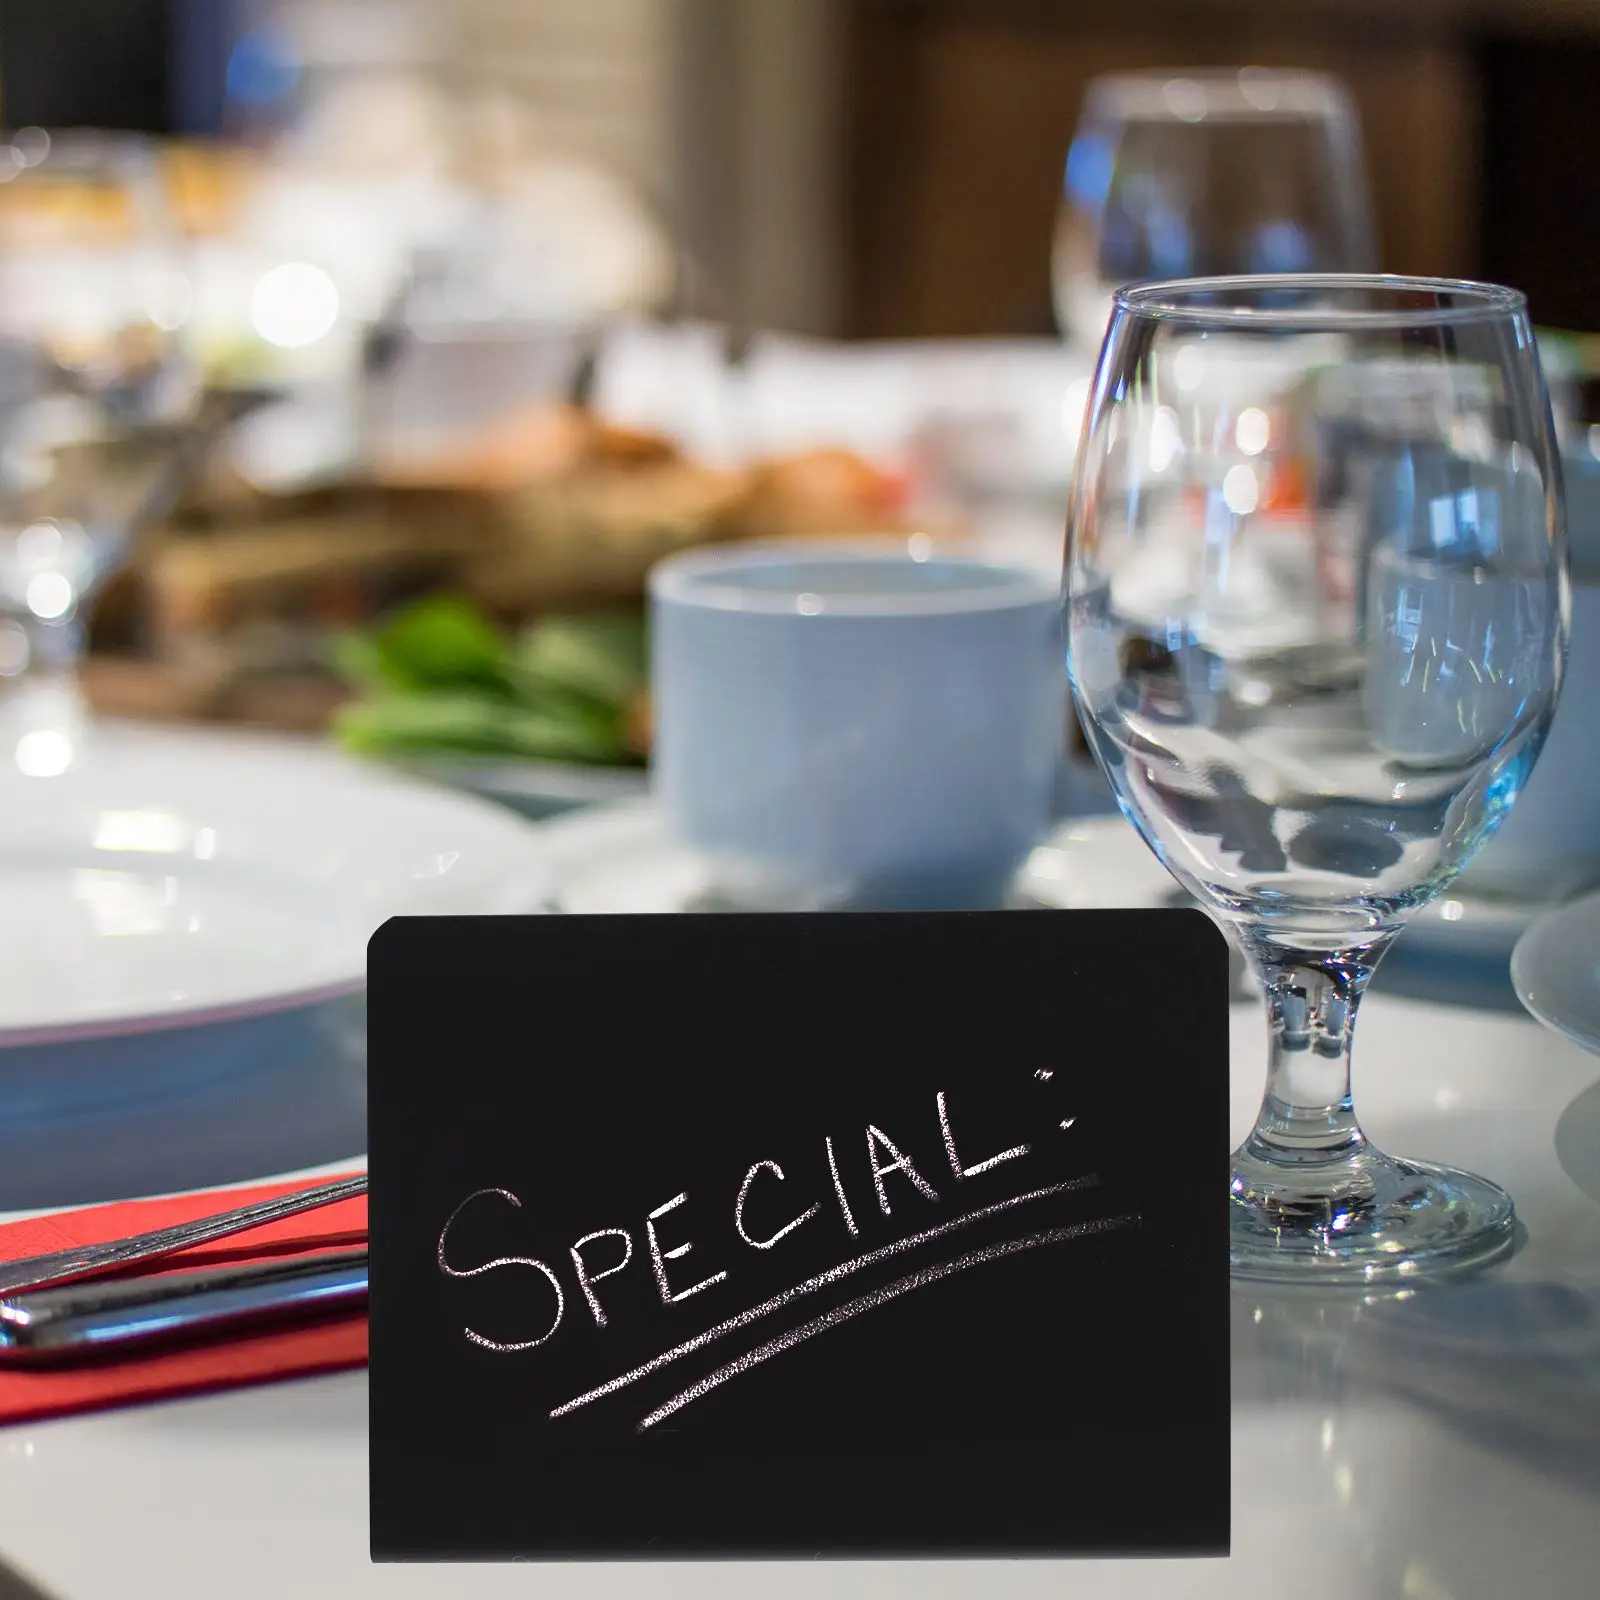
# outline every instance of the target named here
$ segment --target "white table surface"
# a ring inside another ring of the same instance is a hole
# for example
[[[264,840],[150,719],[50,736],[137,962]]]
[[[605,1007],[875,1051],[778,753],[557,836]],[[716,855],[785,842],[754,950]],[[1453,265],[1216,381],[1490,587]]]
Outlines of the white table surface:
[[[1357,1091],[1372,1136],[1404,1153],[1468,1164],[1511,1187],[1528,1235],[1518,1255],[1476,1278],[1393,1302],[1235,1290],[1232,1558],[1184,1562],[575,1565],[438,1568],[373,1567],[367,1560],[365,1374],[350,1374],[0,1430],[0,1552],[60,1600],[410,1596],[673,1596],[1052,1597],[1290,1596],[1297,1600],[1594,1600],[1600,1577],[1600,1063],[1518,1015],[1386,998],[1379,987],[1362,1016]],[[1234,1009],[1234,1121],[1242,1133],[1260,1089],[1263,1025],[1251,1005]],[[1183,1328],[1172,1328],[1173,1359],[1182,1360]]]

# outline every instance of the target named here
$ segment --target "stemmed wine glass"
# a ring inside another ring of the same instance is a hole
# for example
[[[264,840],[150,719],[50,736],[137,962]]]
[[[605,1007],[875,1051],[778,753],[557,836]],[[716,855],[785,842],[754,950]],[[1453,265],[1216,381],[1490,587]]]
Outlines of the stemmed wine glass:
[[[0,710],[23,771],[53,771],[71,757],[71,728],[81,717],[75,673],[84,645],[86,607],[104,580],[127,558],[133,536],[175,493],[197,445],[198,378],[183,335],[189,295],[179,228],[155,148],[137,136],[89,131],[51,132],[34,127],[0,137],[0,680],[9,680]]]
[[[1233,1158],[1230,1237],[1236,1274],[1380,1280],[1489,1259],[1511,1243],[1513,1204],[1488,1180],[1380,1152],[1364,1134],[1351,1104],[1350,1049],[1359,1000],[1379,961],[1412,914],[1454,878],[1492,835],[1530,774],[1557,701],[1569,628],[1563,498],[1547,393],[1523,297],[1503,287],[1400,277],[1288,275],[1163,282],[1118,291],[1094,383],[1068,520],[1067,591],[1070,679],[1088,740],[1123,810],[1169,870],[1233,936],[1263,988],[1271,1033],[1266,1092],[1254,1130]]]
[[[1238,273],[1371,271],[1375,266],[1375,236],[1357,113],[1339,80],[1320,74],[1249,67],[1229,70],[1117,74],[1090,83],[1066,165],[1051,268],[1058,326],[1075,341],[1093,351],[1104,336],[1114,287],[1141,280]]]

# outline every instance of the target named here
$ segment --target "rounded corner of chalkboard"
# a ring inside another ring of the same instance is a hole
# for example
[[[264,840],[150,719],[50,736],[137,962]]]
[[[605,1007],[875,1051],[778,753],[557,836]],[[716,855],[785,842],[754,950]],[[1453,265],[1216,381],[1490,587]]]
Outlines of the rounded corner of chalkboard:
[[[1231,964],[1234,959],[1232,943],[1215,918],[1199,906],[1173,907],[1166,915],[1183,917],[1184,938],[1194,941],[1191,947],[1199,955]]]
[[[1227,938],[1215,919],[1200,905],[1181,905],[1168,908],[1164,914],[1183,918],[1187,927],[1197,932],[1200,937],[1227,945]]]
[[[376,958],[381,958],[390,944],[403,936],[408,925],[417,919],[394,914],[386,919],[369,936],[366,945],[366,953],[369,969]]]

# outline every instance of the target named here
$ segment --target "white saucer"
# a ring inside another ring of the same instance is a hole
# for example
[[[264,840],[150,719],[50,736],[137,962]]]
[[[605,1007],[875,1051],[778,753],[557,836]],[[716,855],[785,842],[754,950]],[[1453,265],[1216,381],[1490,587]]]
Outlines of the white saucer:
[[[1411,955],[1506,966],[1519,939],[1535,923],[1543,909],[1478,898],[1457,888],[1416,911],[1395,948]]]
[[[300,1006],[363,988],[367,939],[387,918],[400,913],[473,914],[538,910],[548,882],[537,832],[499,808],[354,762],[315,742],[283,738],[92,725],[74,740],[56,733],[47,749],[35,733],[0,750],[0,1046],[45,1045],[244,1017]]]
[[[1600,1053],[1600,892],[1582,897],[1539,918],[1517,943],[1511,961],[1511,976],[1516,993],[1531,1014],[1548,1027],[1594,1053]]]
[[[712,886],[701,860],[671,839],[656,803],[647,799],[592,807],[547,822],[540,827],[551,875],[551,904],[561,912],[572,914],[642,914],[686,911],[709,897]]]
[[[713,890],[702,861],[670,837],[656,804],[649,800],[592,808],[543,826],[553,878],[552,902],[565,912],[606,914],[679,911],[706,903]],[[1029,857],[1016,881],[1013,905],[1047,909],[1132,909],[1191,903],[1189,897],[1163,867],[1130,823],[1115,814],[1073,820],[1059,826]],[[1538,914],[1523,908],[1483,902],[1457,893],[1427,905],[1415,915],[1399,941],[1409,956],[1493,964],[1503,969],[1518,939]]]
[[[541,829],[552,879],[551,902],[559,911],[575,914],[642,914],[704,909],[719,902],[703,860],[673,839],[655,802],[645,800],[591,808],[544,824]],[[1173,903],[1182,892],[1122,817],[1091,818],[1065,825],[1033,853],[1017,878],[1012,904],[1022,909],[1107,909],[1147,907]]]
[[[541,820],[581,807],[643,798],[649,791],[649,776],[643,768],[609,767],[563,763],[507,760],[491,757],[440,757],[397,763],[400,770],[503,804],[531,820]]]

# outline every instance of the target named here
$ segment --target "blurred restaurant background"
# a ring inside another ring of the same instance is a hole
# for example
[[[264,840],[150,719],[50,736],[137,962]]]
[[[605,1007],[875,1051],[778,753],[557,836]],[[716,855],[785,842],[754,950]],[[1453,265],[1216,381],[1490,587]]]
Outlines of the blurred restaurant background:
[[[1576,903],[1569,1015],[1513,993],[1512,950],[1543,913],[1600,883],[1600,168],[1594,139],[1600,0],[0,0],[0,1211],[116,1202],[284,1174],[343,1173],[367,1146],[367,940],[393,915],[1186,906],[1198,893],[1235,936],[1229,998],[1264,992],[1274,1038],[1270,1088],[1235,1048],[1233,1129],[1302,1125],[1333,1144],[1251,1142],[1234,1194],[1235,1243],[1323,1287],[1434,1269],[1512,1240],[1511,1201],[1480,1179],[1419,1163],[1402,1186],[1353,1123],[1346,1070],[1357,999],[1388,939],[1365,1099],[1379,1140],[1508,1182],[1530,1246],[1507,1276],[1387,1320],[1376,1298],[1239,1302],[1236,1502],[1269,1593],[1294,1542],[1298,1593],[1504,1594],[1593,1541],[1600,1107],[1591,1058],[1535,1032],[1520,1006],[1600,1054],[1600,899]],[[145,1536],[254,1593],[325,1593],[367,1559],[359,1393],[321,1419],[288,1403],[282,1450],[252,1421],[126,1432],[0,1452],[0,1545],[20,1562],[58,1539],[63,1572],[110,1552],[108,1595]],[[533,1071],[612,1012],[671,1056],[670,981],[621,939],[606,993],[529,962],[526,1049],[504,1057],[471,1006],[440,1000],[460,1041],[441,1073]],[[1213,1137],[1132,1016],[1125,1041],[1062,1035],[1073,1073],[1108,1073],[1134,1122]],[[1295,273],[1192,325],[1170,298],[1118,323],[1092,433],[1083,426],[1114,289],[1125,282]],[[1212,1041],[1211,989],[1172,984],[1152,958],[1139,979]],[[1450,286],[1326,284],[1319,276],[1377,271],[1508,283],[1530,301]],[[773,1024],[830,1042],[837,1014],[801,995]],[[619,1075],[655,1069],[630,1038],[582,1055]],[[1009,1024],[975,991],[958,1051]],[[1084,481],[1063,608],[1063,531],[1080,448]],[[728,977],[706,969],[692,1003],[719,1007]],[[256,1555],[321,1561],[305,1583]]]
[[[1307,1],[1291,8],[1248,0],[1154,0],[1132,7],[1087,0],[800,0],[775,7],[738,0],[330,0],[300,4],[237,0],[10,0],[0,11],[5,123],[139,129],[180,140],[227,141],[259,155],[282,135],[337,141],[341,125],[316,118],[339,95],[387,90],[392,117],[434,118],[391,127],[391,149],[364,158],[420,168],[490,99],[514,110],[541,151],[593,162],[634,187],[703,274],[708,306],[758,325],[853,337],[1047,333],[1052,325],[1045,263],[1062,166],[1088,81],[1111,71],[1255,64],[1329,71],[1346,81],[1361,113],[1385,271],[1482,276],[1523,286],[1545,325],[1592,327],[1591,281],[1600,231],[1600,178],[1582,152],[1600,45],[1600,11],[1588,0]],[[321,148],[324,161],[362,160],[360,151]]]
[[[1297,1551],[1295,1593],[1510,1594],[1575,1551],[1568,1594],[1595,1595],[1592,1573],[1600,1113],[1591,1060],[1521,1018],[1511,952],[1544,911],[1600,884],[1600,160],[1600,0],[0,0],[0,1210],[107,1203],[290,1173],[343,1173],[367,1146],[367,941],[391,916],[820,909],[1121,909],[1206,903],[1236,936],[1229,997],[1265,993],[1274,1041],[1269,1093],[1234,1041],[1233,1128],[1305,1125],[1243,1171],[1312,1175],[1232,1190],[1237,1243],[1324,1288],[1436,1268],[1512,1238],[1511,1201],[1474,1177],[1418,1163],[1400,1188],[1353,1122],[1346,1069],[1357,999],[1388,938],[1364,1097],[1378,1140],[1507,1182],[1529,1242],[1508,1274],[1444,1299],[1241,1300],[1235,1318],[1238,1547],[1273,1593]],[[252,1593],[357,1593],[368,1563],[360,1394],[283,1405],[283,1435],[233,1412],[0,1452],[0,1546],[46,1573],[102,1560],[114,1595],[140,1538]],[[606,993],[529,962],[526,1049],[503,1057],[468,1005],[443,1074],[532,1071],[613,1012],[671,1056],[663,976],[621,939]],[[1125,1041],[1063,1034],[1064,1059],[1125,1095],[1134,1136],[1213,1137],[1132,1016]],[[1189,337],[1170,299],[1118,324],[1093,434],[1083,428],[1113,289],[1129,281],[1287,272]],[[1568,1016],[1521,997],[1550,1027],[1600,1054],[1600,900],[1575,904]],[[1317,283],[1371,271],[1489,280],[1525,291],[1533,314],[1472,290]],[[1212,1040],[1211,991],[1147,961],[1140,982]],[[1080,448],[1083,482],[1062,653],[1063,530]],[[837,1014],[801,994],[773,1027],[829,1037]],[[655,1069],[631,1039],[582,1056],[620,1074]],[[1009,1025],[976,991],[957,1050]],[[706,969],[693,1004],[718,1007],[728,978]]]
[[[0,7],[0,120],[13,131],[0,186],[24,230],[7,236],[7,307],[23,344],[54,328],[51,360],[86,373],[115,343],[167,387],[140,380],[144,454],[124,449],[117,496],[103,440],[72,492],[95,504],[27,499],[35,414],[16,399],[0,673],[71,664],[95,711],[176,720],[336,728],[348,747],[380,755],[442,751],[638,769],[650,750],[643,647],[617,617],[643,615],[645,575],[660,556],[696,543],[773,535],[971,536],[1045,567],[1058,566],[1061,518],[1103,306],[1069,309],[1074,216],[1105,211],[1114,151],[1088,87],[1109,77],[1164,70],[1177,122],[1211,69],[1289,70],[1334,84],[1329,123],[1341,157],[1331,168],[1312,150],[1282,192],[1283,216],[1257,219],[1246,254],[1216,252],[1171,208],[1141,222],[1147,248],[1128,275],[1179,276],[1218,268],[1382,267],[1383,271],[1493,278],[1531,298],[1568,446],[1588,455],[1600,180],[1589,150],[1589,90],[1600,44],[1600,9],[1589,0],[8,0]],[[562,717],[550,700],[514,727],[458,693],[449,705],[396,689],[470,690],[472,667],[428,677],[450,631],[561,624],[533,653],[590,690],[604,679],[608,718]],[[48,228],[96,228],[155,288],[108,332],[105,294],[53,267]],[[101,130],[87,160],[113,209],[28,210],[29,181],[58,164],[41,130]],[[1341,183],[1359,236],[1320,252],[1312,212]],[[1247,127],[1229,169],[1255,205],[1278,204],[1251,162],[1275,139]],[[405,637],[381,631],[409,605],[449,595]],[[1209,194],[1211,219],[1228,215],[1226,194]]]

